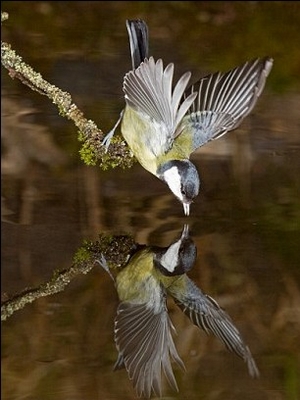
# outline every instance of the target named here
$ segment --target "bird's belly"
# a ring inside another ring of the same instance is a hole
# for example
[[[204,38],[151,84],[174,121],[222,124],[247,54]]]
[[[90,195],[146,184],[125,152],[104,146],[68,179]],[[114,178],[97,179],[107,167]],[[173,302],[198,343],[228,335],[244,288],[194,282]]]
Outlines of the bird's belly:
[[[134,118],[134,116],[137,116],[137,113],[132,114],[132,112],[128,113],[125,112],[122,122],[121,129],[122,134],[133,154],[141,165],[152,174],[156,175],[157,167],[157,158],[149,145],[149,136],[151,133],[141,118]]]

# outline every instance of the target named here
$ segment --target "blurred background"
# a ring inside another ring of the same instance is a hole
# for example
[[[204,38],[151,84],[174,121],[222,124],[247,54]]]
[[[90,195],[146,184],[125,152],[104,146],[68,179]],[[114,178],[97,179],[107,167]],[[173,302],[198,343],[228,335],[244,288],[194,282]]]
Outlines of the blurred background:
[[[124,105],[122,85],[124,75],[131,67],[125,19],[142,18],[148,23],[151,56],[175,63],[175,77],[190,69],[194,81],[214,71],[225,71],[253,58],[268,55],[274,59],[274,65],[260,99],[252,112],[238,129],[205,146],[191,156],[202,178],[201,192],[191,208],[191,217],[184,217],[181,204],[174,198],[167,187],[137,164],[128,170],[116,169],[101,171],[99,167],[85,166],[80,157],[77,127],[60,115],[50,100],[10,77],[2,66],[1,137],[2,229],[1,254],[2,302],[29,287],[36,287],[48,281],[56,271],[71,267],[74,255],[85,240],[95,241],[101,233],[109,235],[130,234],[138,244],[167,246],[179,236],[184,223],[188,223],[199,255],[189,277],[227,311],[247,342],[261,372],[260,380],[251,379],[242,360],[227,351],[219,341],[199,330],[170,302],[170,316],[177,330],[174,340],[186,367],[186,373],[174,368],[179,388],[178,394],[165,386],[164,393],[168,399],[277,400],[297,400],[300,396],[300,264],[299,260],[300,223],[300,3],[296,1],[135,2],[69,1],[54,2],[42,1],[2,1],[2,11],[9,12],[9,19],[2,24],[2,39],[49,82],[70,93],[77,106],[106,133],[111,129]],[[113,333],[118,297],[110,277],[101,268],[93,268],[89,274],[78,277],[60,293],[40,299],[16,312],[2,324],[2,395],[5,400],[70,399],[131,399],[136,396],[125,370],[112,372],[117,355]]]

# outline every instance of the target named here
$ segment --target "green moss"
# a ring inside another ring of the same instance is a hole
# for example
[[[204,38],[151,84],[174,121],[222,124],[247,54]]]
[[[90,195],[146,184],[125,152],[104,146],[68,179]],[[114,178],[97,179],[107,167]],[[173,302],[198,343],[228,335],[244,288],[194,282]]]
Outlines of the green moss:
[[[133,239],[130,235],[108,235],[100,234],[98,240],[93,242],[85,240],[82,245],[77,251],[73,258],[74,265],[77,266],[88,263],[93,263],[97,260],[100,260],[103,255],[106,260],[108,265],[112,269],[121,267],[125,265],[131,252],[135,249],[136,245]]]
[[[113,168],[121,167],[123,169],[129,168],[133,165],[136,160],[132,155],[130,150],[126,144],[121,137],[113,137],[108,152],[105,146],[103,146],[100,136],[97,134],[92,135],[88,138],[82,131],[78,131],[78,141],[82,143],[82,146],[79,152],[81,158],[86,165],[93,166],[98,165],[103,171]]]
[[[97,156],[94,150],[90,145],[88,141],[86,141],[82,146],[80,150],[79,151],[80,156],[83,162],[87,165],[91,166],[95,166],[97,163]]]
[[[76,265],[85,262],[89,261],[92,255],[88,248],[89,248],[90,242],[86,242],[83,246],[78,249],[73,258],[74,264]]]

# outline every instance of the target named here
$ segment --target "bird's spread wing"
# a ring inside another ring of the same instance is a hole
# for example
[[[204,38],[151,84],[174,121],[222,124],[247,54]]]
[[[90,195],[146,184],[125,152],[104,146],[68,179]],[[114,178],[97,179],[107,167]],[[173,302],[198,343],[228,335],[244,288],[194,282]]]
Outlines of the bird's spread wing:
[[[176,129],[198,94],[194,91],[183,100],[183,95],[186,89],[191,73],[187,72],[181,77],[174,88],[172,89],[174,69],[174,64],[170,63],[164,69],[162,59],[156,61],[152,57],[144,60],[137,69],[127,73],[124,78],[123,89],[127,106],[139,113],[141,117],[147,121],[152,128],[149,134],[149,147],[154,149],[154,153],[161,153],[166,152],[170,148],[177,133]],[[159,142],[159,149],[156,148]]]
[[[115,365],[115,369],[119,369],[125,367],[136,391],[139,396],[150,397],[152,391],[161,397],[161,388],[162,370],[165,375],[171,387],[178,391],[177,384],[173,372],[171,362],[173,360],[184,369],[183,363],[178,354],[174,344],[171,332],[174,328],[169,318],[164,299],[164,302],[159,312],[155,312],[147,303],[142,304],[138,304],[127,302],[121,302],[118,308],[117,315],[115,321],[115,341],[119,354],[118,359]]]
[[[189,111],[182,121],[182,132],[181,136],[188,135],[193,137],[193,151],[206,143],[223,135],[227,132],[236,128],[247,115],[251,112],[263,90],[265,83],[273,64],[273,59],[267,58],[258,58],[243,64],[225,73],[218,72],[207,76],[200,80],[185,92],[185,96],[188,96],[195,91],[199,92]]]
[[[185,286],[185,290],[179,290],[176,287],[176,282],[167,289],[173,297],[176,303],[195,325],[204,330],[207,334],[212,333],[222,341],[227,349],[235,353],[244,360],[247,364],[250,375],[254,377],[260,376],[254,360],[248,347],[244,342],[239,331],[234,325],[228,314],[218,305],[216,301],[201,291],[187,276],[183,276]],[[180,282],[178,279],[177,284]]]

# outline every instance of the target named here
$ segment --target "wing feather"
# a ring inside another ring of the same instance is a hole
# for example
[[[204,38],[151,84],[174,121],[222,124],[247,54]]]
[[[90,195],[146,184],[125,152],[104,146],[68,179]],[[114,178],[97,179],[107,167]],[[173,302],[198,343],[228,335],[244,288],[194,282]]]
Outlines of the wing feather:
[[[260,375],[248,346],[245,343],[240,333],[233,323],[228,314],[220,307],[216,301],[209,296],[204,294],[186,275],[181,277],[181,282],[178,280],[168,288],[169,293],[172,295],[176,303],[195,325],[204,330],[207,334],[212,333],[223,342],[226,348],[240,357],[247,363],[248,369],[251,376],[256,377]],[[182,285],[183,282],[185,286],[185,290],[179,289],[176,285],[180,284]]]
[[[190,108],[189,113],[183,118],[181,126],[182,135],[188,135],[192,137],[193,141],[192,151],[212,140],[219,138],[227,132],[237,128],[245,117],[251,112],[263,90],[267,77],[271,70],[273,63],[271,58],[266,57],[252,60],[224,73],[218,72],[204,77],[185,92],[186,97],[197,90],[198,94]]]
[[[184,100],[183,96],[188,84],[191,75],[188,71],[180,78],[175,86],[174,90],[172,90],[174,70],[174,66],[172,63],[163,68],[163,63],[160,58],[155,62],[153,57],[144,60],[137,69],[128,72],[124,77],[123,88],[126,104],[138,113],[152,125],[151,135],[149,138],[149,147],[155,149],[158,143],[162,144],[160,150],[162,153],[168,150],[172,145],[175,138],[178,134],[177,127],[197,96],[196,92],[191,93]],[[156,124],[152,124],[155,120]]]
[[[184,369],[184,365],[178,354],[170,331],[175,329],[168,315],[165,298],[162,298],[161,308],[156,311],[146,303],[138,304],[130,302],[120,302],[115,321],[115,341],[119,354],[118,359],[115,365],[115,369],[119,369],[125,367],[136,391],[139,396],[143,396],[150,397],[152,390],[161,397],[162,371],[163,371],[171,387],[178,391],[178,388],[171,364],[171,360],[175,361],[180,367]]]

